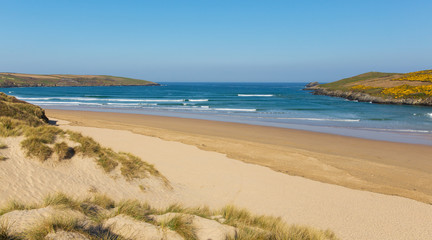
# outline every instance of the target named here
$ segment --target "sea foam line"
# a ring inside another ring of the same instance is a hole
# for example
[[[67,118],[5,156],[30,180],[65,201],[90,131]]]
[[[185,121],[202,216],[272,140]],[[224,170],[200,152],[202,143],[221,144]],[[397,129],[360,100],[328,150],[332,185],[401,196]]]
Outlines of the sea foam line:
[[[224,108],[211,108],[212,110],[223,111],[229,111],[244,112],[256,112],[256,109],[240,109]]]
[[[319,118],[275,118],[277,119],[294,120],[301,120],[318,121],[327,121],[344,122],[360,122],[360,119],[337,119]]]
[[[119,102],[183,102],[186,100],[184,99],[122,99],[96,98],[76,97],[43,97],[37,98],[27,97],[29,98],[23,97],[18,97],[19,99],[24,100],[65,100],[86,101],[101,101],[108,102],[106,101]],[[204,101],[204,99],[199,99],[199,101]]]
[[[275,95],[271,94],[238,94],[238,96],[243,97],[271,97]]]
[[[206,102],[210,100],[206,99],[189,99],[186,101],[193,102]]]

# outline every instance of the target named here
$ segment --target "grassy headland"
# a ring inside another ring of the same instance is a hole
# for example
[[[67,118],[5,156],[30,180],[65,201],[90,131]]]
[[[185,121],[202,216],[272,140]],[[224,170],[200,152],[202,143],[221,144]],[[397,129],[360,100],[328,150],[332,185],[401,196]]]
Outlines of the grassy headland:
[[[129,78],[113,76],[103,75],[80,75],[58,74],[47,75],[33,74],[9,73],[0,73],[0,88],[15,87],[42,87],[65,86],[154,86],[159,84],[149,81]]]
[[[346,98],[352,100],[364,101],[376,103],[402,104],[425,105],[432,106],[432,70],[425,70],[423,71],[412,72],[403,74],[399,73],[392,73],[372,72],[361,74],[356,76],[325,84],[320,84],[316,83],[307,85],[306,89],[315,91],[312,93],[319,95],[326,95]]]

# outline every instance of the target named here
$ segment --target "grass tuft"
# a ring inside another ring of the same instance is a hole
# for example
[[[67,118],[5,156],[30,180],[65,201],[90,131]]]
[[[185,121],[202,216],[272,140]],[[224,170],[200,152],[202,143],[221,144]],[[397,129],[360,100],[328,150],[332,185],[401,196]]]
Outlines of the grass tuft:
[[[288,225],[279,218],[268,216],[260,216],[251,214],[248,210],[243,209],[239,209],[233,206],[227,206],[220,210],[220,213],[227,221],[224,223],[238,228],[238,236],[234,239],[239,240],[257,239],[255,240],[282,239],[315,240],[335,240],[338,238],[330,231],[324,231],[316,230],[312,228],[293,225]]]
[[[34,157],[41,161],[42,162],[46,160],[51,156],[53,152],[51,148],[43,143],[39,138],[32,137],[26,139],[21,142],[21,146],[25,151],[27,156],[30,157]]]
[[[127,201],[123,201],[118,204],[118,208],[116,212],[116,215],[120,214],[124,214],[132,217],[138,220],[144,221],[148,220],[147,216],[153,213],[153,211],[151,207],[146,203],[142,204],[139,201],[135,200],[125,200]]]
[[[104,194],[95,194],[91,200],[90,201],[90,202],[95,204],[103,208],[107,209],[111,209],[115,207],[115,204],[114,200],[113,200],[106,195]]]
[[[126,177],[129,181],[130,180],[134,178],[144,178],[148,176],[148,174],[160,178],[168,185],[169,181],[156,169],[153,165],[143,161],[138,157],[129,153],[120,152],[119,156],[119,160],[122,165],[121,170],[122,175]]]
[[[197,238],[196,234],[195,233],[196,230],[192,224],[192,221],[185,216],[179,215],[177,215],[166,222],[162,222],[158,224],[163,228],[166,227],[176,232],[186,240],[196,240]]]
[[[24,121],[18,120],[8,117],[0,117],[0,136],[5,137],[9,137],[18,136],[22,135],[25,130],[27,127],[26,123]]]
[[[1,222],[0,225],[0,240],[16,240],[21,239],[16,236],[10,233],[10,226],[9,224],[5,222]]]
[[[60,128],[53,126],[45,125],[41,125],[43,126],[28,128],[26,132],[25,131],[25,136],[28,138],[37,138],[43,143],[48,144],[52,144],[55,142],[57,135],[62,135],[65,133]]]
[[[80,206],[79,202],[70,197],[63,193],[58,193],[54,194],[51,194],[45,197],[44,202],[44,206],[57,206],[62,205],[72,209],[79,210],[80,210]]]
[[[53,148],[53,151],[57,154],[58,158],[59,161],[65,159],[69,159],[73,157],[75,153],[74,149],[68,146],[65,142],[60,142],[62,143],[56,143]]]
[[[68,136],[69,134],[69,139],[75,142],[80,144],[80,146],[76,148],[76,151],[88,157],[97,157],[101,152],[101,146],[96,141],[89,137],[86,137],[79,133],[71,131],[67,131]]]
[[[101,148],[101,149],[96,160],[99,166],[100,166],[108,173],[115,169],[118,165],[118,163],[116,160],[118,154],[114,152],[114,151],[108,148]]]
[[[50,232],[54,232],[58,230],[71,231],[82,231],[83,227],[79,222],[78,220],[74,218],[62,217],[54,217],[45,220],[28,231],[24,234],[25,239],[34,240],[42,240],[46,238],[44,237],[50,233]]]
[[[33,207],[34,206],[25,205],[17,201],[13,200],[13,201],[8,202],[5,206],[0,209],[0,216],[9,212],[17,210],[21,210],[32,209]]]
[[[0,149],[6,149],[8,146],[5,144],[1,142],[0,143]]]

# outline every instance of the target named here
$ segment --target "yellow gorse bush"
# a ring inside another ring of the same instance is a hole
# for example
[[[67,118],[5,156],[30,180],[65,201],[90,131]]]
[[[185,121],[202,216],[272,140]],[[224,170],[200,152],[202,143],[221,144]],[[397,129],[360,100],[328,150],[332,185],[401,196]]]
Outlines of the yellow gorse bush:
[[[404,85],[400,85],[402,86],[387,88],[383,89],[381,93],[388,95],[394,96],[396,98],[402,98],[415,95],[419,95],[420,94],[427,97],[432,97],[432,85],[414,86]]]
[[[401,80],[410,81],[417,81],[428,82],[432,82],[432,70],[422,70],[424,71],[420,71],[408,73],[403,75],[402,77],[394,79],[394,80],[398,80],[403,81]]]

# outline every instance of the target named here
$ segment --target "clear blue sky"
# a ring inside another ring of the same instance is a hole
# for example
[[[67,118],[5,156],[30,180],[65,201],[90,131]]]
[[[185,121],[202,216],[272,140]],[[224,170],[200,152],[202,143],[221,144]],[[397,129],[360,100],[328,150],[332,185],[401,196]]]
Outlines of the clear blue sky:
[[[365,0],[323,1],[229,0],[185,0],[123,1],[55,0],[29,1],[0,0],[0,72],[95,74],[118,75],[146,79],[158,82],[169,81],[284,81],[288,82],[319,81],[331,81],[369,71],[406,72],[432,68],[432,1],[395,1]]]

